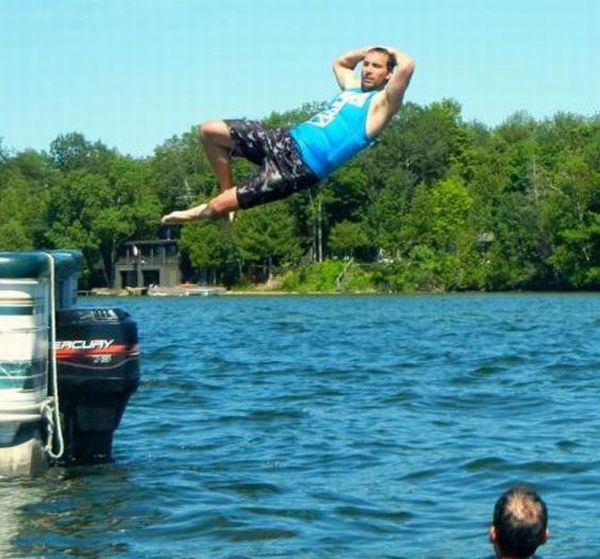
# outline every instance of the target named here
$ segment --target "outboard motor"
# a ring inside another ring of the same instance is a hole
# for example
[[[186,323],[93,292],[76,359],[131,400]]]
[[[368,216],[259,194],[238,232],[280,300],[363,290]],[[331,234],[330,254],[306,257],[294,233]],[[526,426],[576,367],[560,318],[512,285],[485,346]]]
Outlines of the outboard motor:
[[[66,309],[57,312],[57,338],[55,346],[58,365],[58,381],[65,442],[65,452],[59,463],[96,464],[111,461],[113,435],[119,424],[129,398],[139,385],[139,355],[137,327],[129,314],[118,308],[94,308],[90,309]]]

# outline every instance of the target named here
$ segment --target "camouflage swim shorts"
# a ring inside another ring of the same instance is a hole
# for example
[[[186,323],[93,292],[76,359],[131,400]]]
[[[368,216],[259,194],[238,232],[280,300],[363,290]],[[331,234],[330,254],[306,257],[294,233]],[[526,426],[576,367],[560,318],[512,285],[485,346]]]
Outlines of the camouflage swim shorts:
[[[240,207],[244,209],[284,198],[294,193],[307,188],[319,182],[318,178],[302,160],[295,143],[288,130],[268,127],[260,121],[240,120],[224,120],[235,143],[230,155],[246,158],[260,167],[259,172],[237,186],[237,196]]]

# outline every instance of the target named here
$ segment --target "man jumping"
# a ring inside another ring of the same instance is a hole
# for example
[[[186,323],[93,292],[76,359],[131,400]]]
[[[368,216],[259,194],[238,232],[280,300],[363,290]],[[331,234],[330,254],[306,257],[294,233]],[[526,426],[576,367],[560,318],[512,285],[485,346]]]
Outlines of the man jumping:
[[[201,141],[219,184],[220,194],[208,202],[186,210],[172,212],[162,218],[162,224],[176,224],[199,219],[218,219],[240,209],[245,209],[284,198],[296,192],[316,184],[367,146],[379,135],[402,105],[403,98],[414,70],[414,62],[400,50],[383,47],[370,47],[348,52],[334,61],[333,70],[341,91],[322,112],[290,130],[271,128],[258,121],[238,120],[208,121],[199,127]],[[260,167],[259,173],[237,186],[232,183],[231,156],[244,157]],[[362,67],[359,78],[353,71],[361,61]]]

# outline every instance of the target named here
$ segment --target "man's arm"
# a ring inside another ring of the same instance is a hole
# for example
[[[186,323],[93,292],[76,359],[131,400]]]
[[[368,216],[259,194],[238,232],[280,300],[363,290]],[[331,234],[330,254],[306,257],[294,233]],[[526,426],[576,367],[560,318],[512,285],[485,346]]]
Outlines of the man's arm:
[[[404,94],[410,82],[415,66],[414,61],[408,56],[400,50],[391,48],[385,47],[394,57],[396,61],[396,66],[384,90],[388,102],[392,111],[395,112],[399,109],[402,103]]]
[[[353,50],[345,53],[336,59],[333,63],[333,70],[337,81],[341,89],[343,90],[360,85],[360,80],[354,73],[356,66],[363,60],[371,47],[366,47],[359,49]]]

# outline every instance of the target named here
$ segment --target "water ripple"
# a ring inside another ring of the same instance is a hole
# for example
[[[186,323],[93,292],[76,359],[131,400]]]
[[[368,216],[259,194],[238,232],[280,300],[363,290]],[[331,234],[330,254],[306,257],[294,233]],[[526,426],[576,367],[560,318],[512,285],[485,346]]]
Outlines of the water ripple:
[[[126,307],[139,323],[142,352],[142,381],[125,414],[114,442],[115,464],[96,468],[54,469],[38,480],[5,480],[0,488],[4,511],[0,515],[0,556],[10,558],[109,557],[170,559],[272,557],[284,558],[462,558],[465,547],[477,556],[490,556],[486,531],[495,498],[510,482],[534,482],[549,503],[552,535],[546,554],[559,559],[597,557],[600,537],[590,524],[600,505],[600,431],[598,370],[600,365],[600,299],[595,295],[503,295],[382,297],[276,297],[133,299],[98,302]]]

